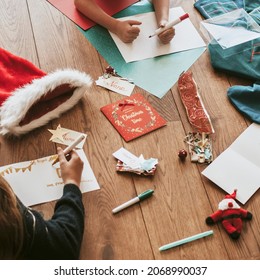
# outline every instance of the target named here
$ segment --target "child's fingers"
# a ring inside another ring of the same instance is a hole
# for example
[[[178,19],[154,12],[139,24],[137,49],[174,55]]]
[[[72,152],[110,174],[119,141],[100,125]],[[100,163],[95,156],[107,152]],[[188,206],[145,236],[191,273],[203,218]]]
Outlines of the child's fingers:
[[[59,147],[57,147],[57,151],[60,163],[61,162],[66,160],[63,150]]]
[[[142,23],[142,22],[135,20],[128,20],[128,22],[131,26],[136,25],[141,25]]]
[[[79,157],[76,151],[74,150],[73,149],[70,153],[70,159],[71,159],[74,158],[72,159],[78,158],[79,158]]]

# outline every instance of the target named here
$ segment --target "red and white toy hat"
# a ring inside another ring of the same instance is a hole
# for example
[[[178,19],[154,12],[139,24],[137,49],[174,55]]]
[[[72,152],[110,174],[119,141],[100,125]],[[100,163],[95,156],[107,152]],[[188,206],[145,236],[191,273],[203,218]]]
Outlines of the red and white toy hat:
[[[219,210],[236,209],[240,209],[240,207],[236,201],[235,202],[237,192],[236,188],[232,194],[228,194],[224,196],[226,197],[219,203],[218,208]]]
[[[18,136],[26,133],[47,123],[51,120],[60,116],[61,114],[70,109],[80,100],[86,91],[92,85],[92,80],[89,75],[79,71],[70,69],[57,70],[48,74],[39,69],[30,62],[20,57],[14,55],[0,47],[0,134],[4,135],[9,134]]]
[[[225,195],[225,198],[233,199],[237,199],[236,198],[237,191],[236,188],[232,194],[229,194]]]

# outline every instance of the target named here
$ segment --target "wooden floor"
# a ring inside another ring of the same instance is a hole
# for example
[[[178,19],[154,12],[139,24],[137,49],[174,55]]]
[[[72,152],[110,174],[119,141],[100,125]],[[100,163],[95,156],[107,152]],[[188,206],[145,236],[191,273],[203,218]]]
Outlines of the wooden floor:
[[[49,141],[51,135],[47,129],[55,129],[59,123],[63,127],[87,133],[88,137],[84,149],[101,189],[97,191],[82,194],[86,212],[85,230],[80,259],[100,260],[105,259],[127,260],[194,259],[260,259],[260,194],[259,190],[243,207],[253,213],[253,221],[245,222],[240,240],[236,241],[231,240],[219,224],[211,227],[205,224],[205,218],[216,210],[219,202],[224,198],[225,192],[201,175],[201,171],[207,166],[192,163],[188,160],[181,164],[177,155],[179,149],[185,148],[183,141],[184,137],[191,129],[175,84],[161,100],[135,86],[134,92],[142,93],[167,121],[167,126],[128,143],[124,141],[100,111],[100,107],[122,98],[122,96],[99,87],[94,82],[87,94],[73,109],[47,125],[37,129],[18,139],[0,137],[0,166],[47,156],[56,152],[56,145]],[[107,64],[72,22],[45,0],[0,0],[0,47],[29,60],[46,72],[65,67],[75,68],[91,75],[94,81],[102,75]],[[202,98],[209,114],[216,132],[213,141],[214,158],[225,150],[250,124],[229,103],[226,92],[231,85],[251,83],[216,71],[211,68],[208,52],[205,52],[190,69],[200,89]],[[111,154],[122,146],[136,155],[143,154],[145,158],[156,157],[160,162],[153,178],[115,172],[116,159]],[[114,216],[111,211],[117,205],[156,185],[155,193],[153,197]],[[214,235],[164,252],[159,252],[158,248],[167,243],[210,229],[214,229]],[[190,15],[191,20],[199,32],[200,14],[193,8],[193,1],[183,1],[175,0],[175,6],[182,6]],[[35,206],[35,208],[43,213],[45,218],[51,217],[55,202]]]

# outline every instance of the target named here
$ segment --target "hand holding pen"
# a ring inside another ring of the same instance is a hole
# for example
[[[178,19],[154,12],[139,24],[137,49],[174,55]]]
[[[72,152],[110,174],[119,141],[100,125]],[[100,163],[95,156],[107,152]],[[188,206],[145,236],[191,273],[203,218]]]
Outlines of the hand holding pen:
[[[181,22],[189,17],[190,16],[186,13],[180,17],[168,23],[164,22],[162,22],[160,28],[157,29],[153,34],[148,37],[151,38],[157,35],[158,35],[159,38],[164,44],[169,43],[174,36],[175,35],[175,31],[174,26]]]
[[[70,159],[68,160],[65,155],[63,150],[59,147],[57,149],[60,165],[61,175],[62,181],[63,179],[64,184],[74,184],[79,187],[80,185],[83,168],[84,163],[83,162],[79,156],[76,151],[72,150],[70,153]]]
[[[80,142],[84,140],[85,137],[82,133],[71,145],[66,148],[65,148],[63,152],[64,152],[65,156],[69,154]],[[59,160],[59,159],[58,155],[54,161],[53,161],[52,165],[56,164]]]
[[[170,43],[170,41],[174,38],[175,34],[175,28],[173,27],[166,29],[162,32],[158,34],[158,37],[162,44],[166,44]],[[166,25],[162,23],[160,26],[160,28],[164,28]]]

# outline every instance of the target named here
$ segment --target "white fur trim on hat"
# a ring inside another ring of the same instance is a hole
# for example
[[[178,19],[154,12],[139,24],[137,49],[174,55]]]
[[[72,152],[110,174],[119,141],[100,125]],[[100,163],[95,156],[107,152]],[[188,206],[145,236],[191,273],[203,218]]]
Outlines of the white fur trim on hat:
[[[66,69],[62,70],[58,70],[40,78],[34,80],[29,84],[15,90],[12,94],[2,105],[0,109],[0,134],[4,135],[7,134],[19,135],[24,134],[36,128],[44,125],[51,120],[60,116],[64,112],[72,108],[82,97],[86,91],[87,88],[91,86],[92,80],[89,75],[79,71],[70,69]],[[59,86],[64,84],[69,84],[71,88],[75,88],[75,89],[71,97],[53,110],[23,126],[19,125],[32,105],[34,104],[47,93],[52,91]]]

